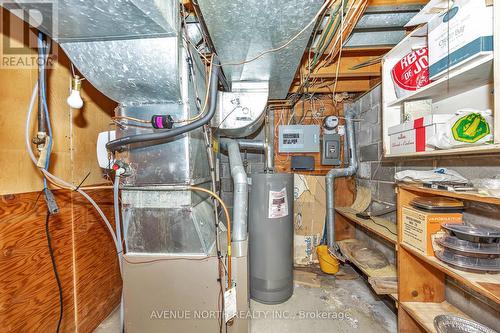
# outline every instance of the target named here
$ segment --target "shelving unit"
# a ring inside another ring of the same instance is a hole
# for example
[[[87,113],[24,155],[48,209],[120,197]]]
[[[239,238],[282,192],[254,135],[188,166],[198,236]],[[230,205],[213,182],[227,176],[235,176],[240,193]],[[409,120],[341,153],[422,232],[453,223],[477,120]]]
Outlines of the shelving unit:
[[[494,128],[500,128],[500,92],[498,88],[500,83],[498,73],[500,66],[494,59],[498,59],[500,53],[499,48],[495,48],[494,53],[489,55],[474,59],[459,67],[449,71],[448,73],[427,85],[402,97],[398,97],[395,91],[391,73],[393,66],[414,47],[426,45],[427,26],[422,26],[413,31],[395,47],[385,55],[382,61],[382,104],[383,138],[384,156],[388,158],[402,158],[406,157],[475,154],[488,154],[500,152],[500,131],[494,132],[493,144],[488,144],[444,150],[432,150],[421,152],[398,154],[391,153],[390,146],[390,138],[388,134],[388,128],[402,123],[401,115],[404,102],[425,99],[432,99],[434,114],[451,113],[463,108],[488,109],[493,110]],[[494,31],[500,31],[499,9],[494,7]],[[499,33],[494,34],[495,45],[498,45]]]
[[[350,207],[339,207],[335,209],[337,213],[343,216],[353,223],[360,226],[364,229],[374,234],[395,245],[397,242],[397,232],[396,225],[390,221],[380,218],[374,217],[372,221],[372,219],[363,219],[356,216],[356,211]]]
[[[445,300],[445,281],[447,275],[459,283],[496,303],[500,305],[500,274],[482,274],[469,272],[457,269],[439,260],[433,256],[424,255],[413,250],[409,247],[400,243],[402,230],[401,223],[398,223],[398,256],[397,263],[399,284],[398,289],[398,329],[400,333],[429,332],[436,332],[433,325],[434,317],[440,314],[455,314],[464,317],[468,317]],[[408,185],[401,185],[397,187],[398,197],[398,221],[402,221],[402,207],[407,206],[415,197],[436,196],[442,196],[477,202],[500,205],[500,199],[496,198],[471,194],[463,194]]]
[[[435,316],[442,314],[451,314],[460,316],[465,318],[469,318],[465,314],[447,302],[445,300],[444,302],[436,303],[410,302],[401,302],[400,307],[409,314],[413,318],[418,322],[418,323],[426,332],[437,333],[436,329],[434,328],[433,321]]]

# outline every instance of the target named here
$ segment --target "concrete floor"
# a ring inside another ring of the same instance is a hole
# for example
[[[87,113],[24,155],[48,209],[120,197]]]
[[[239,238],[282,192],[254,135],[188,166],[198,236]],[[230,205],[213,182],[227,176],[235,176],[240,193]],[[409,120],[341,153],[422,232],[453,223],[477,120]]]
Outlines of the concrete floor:
[[[251,309],[256,316],[250,321],[250,333],[283,332],[298,333],[343,332],[381,333],[385,332],[392,333],[397,331],[397,316],[371,290],[363,279],[348,266],[345,266],[337,278],[330,276],[318,276],[313,284],[296,281],[293,295],[287,302],[277,305],[266,305],[251,301]],[[119,333],[118,323],[119,319],[118,311],[114,311],[93,333]]]

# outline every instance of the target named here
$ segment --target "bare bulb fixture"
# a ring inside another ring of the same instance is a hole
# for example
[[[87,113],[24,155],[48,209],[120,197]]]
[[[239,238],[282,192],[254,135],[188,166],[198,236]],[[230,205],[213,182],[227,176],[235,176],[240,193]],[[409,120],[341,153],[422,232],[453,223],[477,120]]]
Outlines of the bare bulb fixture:
[[[78,109],[82,108],[83,104],[83,101],[80,94],[81,88],[81,79],[79,76],[75,76],[72,78],[71,85],[71,91],[70,95],[67,99],[67,103],[70,107],[74,109]]]

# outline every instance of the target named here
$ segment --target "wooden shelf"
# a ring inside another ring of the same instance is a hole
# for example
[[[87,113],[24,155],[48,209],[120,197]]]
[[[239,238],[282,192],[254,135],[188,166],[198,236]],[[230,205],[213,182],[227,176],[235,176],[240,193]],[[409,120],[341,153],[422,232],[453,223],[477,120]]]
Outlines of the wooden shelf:
[[[488,154],[493,153],[500,153],[500,144],[485,144],[485,145],[465,147],[459,148],[442,150],[438,150],[419,152],[399,154],[386,154],[385,157],[388,158],[416,157],[435,156],[458,155]]]
[[[415,192],[418,192],[437,196],[441,196],[455,198],[463,200],[480,202],[489,204],[500,205],[500,198],[485,196],[478,194],[464,193],[460,193],[449,191],[432,189],[414,185],[408,185],[400,184],[399,188]]]
[[[336,212],[348,219],[354,223],[375,234],[389,242],[395,245],[397,242],[397,231],[395,223],[389,221],[384,219],[375,217],[373,219],[363,219],[356,216],[356,211],[349,207],[337,207]]]
[[[432,99],[433,103],[459,94],[473,89],[479,86],[485,85],[493,82],[493,54],[470,62],[471,63],[452,71],[435,81],[423,87],[408,95],[391,102],[387,103],[387,107],[401,106],[403,102],[421,99]]]
[[[361,264],[352,256],[348,253],[350,252],[346,250],[346,244],[353,242],[359,242],[359,240],[353,239],[346,239],[348,240],[337,241],[337,242],[341,249],[343,254],[347,257],[347,259],[362,271],[367,277],[372,278],[388,277],[393,278],[397,276],[396,269],[394,265],[390,265],[380,269],[374,269],[368,268]]]
[[[421,254],[404,244],[399,245],[414,256],[415,256],[436,268],[445,274],[451,277],[482,295],[492,300],[497,303],[500,303],[500,274],[488,274],[474,273],[457,269],[441,261],[435,257]]]
[[[465,314],[447,302],[445,301],[440,303],[418,302],[400,302],[400,307],[416,321],[426,332],[437,333],[433,323],[435,316],[442,314],[453,314],[462,317],[468,318]]]

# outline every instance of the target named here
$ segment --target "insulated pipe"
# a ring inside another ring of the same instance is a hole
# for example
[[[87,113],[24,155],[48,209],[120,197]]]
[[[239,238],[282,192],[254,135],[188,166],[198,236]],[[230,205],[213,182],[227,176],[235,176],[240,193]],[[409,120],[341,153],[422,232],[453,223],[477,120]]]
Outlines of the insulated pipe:
[[[233,226],[232,241],[235,242],[243,241],[247,239],[248,192],[248,186],[247,175],[243,166],[240,153],[240,145],[237,140],[227,139],[221,139],[221,146],[228,151],[229,160],[231,171],[231,175],[234,183],[233,210]]]
[[[212,69],[210,74],[212,79],[210,82],[209,92],[210,96],[209,103],[209,110],[204,116],[186,125],[174,128],[170,130],[165,130],[158,132],[143,134],[122,137],[107,143],[106,148],[111,151],[116,151],[129,144],[135,143],[139,143],[158,140],[166,140],[185,133],[196,129],[210,122],[214,115],[216,110],[218,93],[218,76],[220,69],[220,62],[217,56],[214,56],[213,60]]]
[[[353,119],[354,115],[351,110],[347,110],[345,116],[346,134],[349,148],[350,162],[349,167],[338,169],[331,169],[326,176],[326,203],[327,207],[326,215],[327,223],[326,221],[327,233],[327,244],[330,249],[336,250],[337,248],[335,240],[335,179],[339,177],[346,177],[354,175],[357,169],[357,158],[355,141]]]

